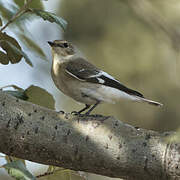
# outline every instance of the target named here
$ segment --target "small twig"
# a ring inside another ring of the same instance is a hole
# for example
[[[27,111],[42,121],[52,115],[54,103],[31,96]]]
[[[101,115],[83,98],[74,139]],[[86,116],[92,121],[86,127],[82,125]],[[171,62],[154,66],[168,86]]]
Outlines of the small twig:
[[[44,177],[45,176],[51,175],[55,172],[46,172],[43,174],[39,174],[41,175],[36,176],[36,178]]]
[[[37,175],[36,178],[38,178],[46,176],[51,175],[55,173],[61,171],[59,172],[63,173],[67,171],[72,172],[74,171],[67,169],[56,169],[58,170],[54,170],[50,172],[46,172],[43,174]]]
[[[7,26],[13,22],[19,17],[25,13],[27,12],[27,8],[29,3],[31,3],[32,0],[27,0],[27,2],[25,2],[24,6],[8,21],[0,30],[2,32]]]
[[[54,170],[53,172],[46,172],[43,174],[37,175],[36,178],[40,178],[46,176],[48,176],[54,174]],[[71,174],[69,174],[70,178],[71,180]],[[81,177],[85,179],[85,178],[79,175]]]

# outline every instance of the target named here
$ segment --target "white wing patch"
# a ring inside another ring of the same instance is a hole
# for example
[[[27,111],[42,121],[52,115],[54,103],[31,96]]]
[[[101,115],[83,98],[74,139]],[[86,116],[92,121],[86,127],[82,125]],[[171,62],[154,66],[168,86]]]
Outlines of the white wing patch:
[[[105,81],[103,79],[99,78],[97,78],[100,84],[103,84]]]
[[[99,71],[99,73],[95,74],[93,74],[87,77],[88,78],[97,78],[97,79],[100,84],[104,84],[105,82],[105,80],[100,77],[103,76],[104,76],[108,78],[117,82],[120,82],[114,78],[114,77],[103,71]],[[77,79],[81,81],[87,81],[85,80],[80,78],[73,74],[67,70],[66,71],[67,73]],[[81,72],[82,72],[86,70],[86,69],[83,68],[78,71]]]
[[[85,71],[84,67],[83,69],[79,70],[79,72],[81,72]]]
[[[98,77],[102,75],[101,72],[100,70],[100,72],[89,76],[89,78],[91,78]]]
[[[117,82],[120,82],[114,78],[114,77],[103,71],[100,71],[99,73],[95,74],[88,77],[97,77],[98,80],[99,80],[100,84],[102,81],[101,80],[103,80],[105,82],[103,79],[100,80],[100,78],[98,78],[99,77],[102,76],[102,75]],[[101,81],[101,82],[100,81]]]
[[[65,70],[68,74],[81,81],[86,81],[84,80],[79,78],[67,70]]]
[[[101,75],[105,75],[104,76],[109,78],[110,79],[115,80],[113,81],[120,82],[114,78],[114,77],[103,71],[101,71]]]

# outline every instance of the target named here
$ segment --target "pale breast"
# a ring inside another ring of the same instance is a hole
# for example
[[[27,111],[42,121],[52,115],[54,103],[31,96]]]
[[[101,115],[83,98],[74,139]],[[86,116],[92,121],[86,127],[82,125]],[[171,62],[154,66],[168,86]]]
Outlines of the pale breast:
[[[51,70],[52,78],[57,88],[61,91],[66,95],[69,96],[75,100],[82,103],[92,105],[90,104],[94,104],[98,101],[97,100],[88,95],[83,92],[82,93],[82,88],[84,88],[88,86],[88,84],[80,81],[68,74],[65,70],[65,64],[63,63],[62,65],[58,64],[53,64]]]

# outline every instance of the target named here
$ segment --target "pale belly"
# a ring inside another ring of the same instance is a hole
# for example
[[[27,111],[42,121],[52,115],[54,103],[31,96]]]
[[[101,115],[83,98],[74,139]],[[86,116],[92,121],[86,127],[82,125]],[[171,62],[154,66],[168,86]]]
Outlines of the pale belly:
[[[64,72],[60,71],[60,69],[55,69],[52,73],[52,78],[54,82],[58,89],[68,96],[79,102],[90,105],[94,104],[98,102],[102,103],[104,102],[111,103],[115,103],[115,102],[120,100],[121,99],[125,99],[134,101],[138,101],[138,97],[130,95],[124,92],[117,89],[106,86],[100,84],[90,83],[85,82],[77,79]]]
[[[77,101],[81,103],[90,105],[95,104],[98,100],[94,98],[82,91],[82,88],[88,87],[87,83],[81,82],[77,81],[79,80],[74,79],[72,80],[71,78],[67,80],[65,77],[66,81],[64,81],[64,78],[58,79],[52,77],[53,80],[57,88],[66,95]]]
[[[82,103],[90,105],[94,104],[98,102],[103,103],[103,102],[110,103],[114,103],[120,100],[121,99],[128,99],[133,101],[137,101],[137,98],[129,95],[117,89],[105,86],[98,84],[91,83],[81,82],[77,80],[72,80],[74,81],[59,81],[58,86],[56,82],[56,84],[58,88],[59,89],[65,94],[70,97],[79,102]]]

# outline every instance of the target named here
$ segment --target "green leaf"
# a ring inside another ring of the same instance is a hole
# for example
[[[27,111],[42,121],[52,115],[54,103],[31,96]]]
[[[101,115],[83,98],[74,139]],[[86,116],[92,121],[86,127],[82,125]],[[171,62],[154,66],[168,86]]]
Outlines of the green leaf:
[[[17,63],[21,60],[22,56],[23,55],[18,54],[15,52],[14,51],[9,45],[7,42],[9,42],[14,45],[17,49],[21,50],[21,48],[19,44],[14,38],[10,36],[5,33],[0,32],[0,45],[2,48],[2,49],[6,51],[8,58],[11,63]]]
[[[26,160],[22,159],[11,156],[6,155],[5,158],[7,162],[7,163],[11,163],[9,162],[20,160],[26,167],[25,161]]]
[[[3,50],[5,50],[7,54],[6,54],[1,53],[2,57],[3,60],[3,57],[5,62],[7,65],[7,59],[8,56],[8,59],[12,64],[17,63],[23,58],[21,57],[24,57],[26,62],[27,63],[31,66],[33,66],[30,60],[26,54],[22,51],[20,46],[18,42],[12,37],[8,35],[5,33],[0,32],[0,46],[1,46]],[[5,55],[7,55],[7,57],[6,57]]]
[[[29,64],[32,68],[33,66],[33,65],[31,61],[27,55],[28,54],[26,54],[21,50],[19,49],[15,46],[9,42],[6,41],[6,42],[9,46],[10,47],[12,48],[13,52],[19,55],[23,56],[27,64]]]
[[[29,7],[31,8],[35,8],[43,10],[44,8],[42,1],[43,0],[32,0],[32,2],[31,2]]]
[[[38,105],[46,107],[51,109],[55,109],[55,102],[53,96],[45,90],[39,87],[33,85],[31,86],[25,90],[25,92],[28,97],[28,101]]]
[[[17,98],[24,100],[28,100],[28,96],[24,93],[26,92],[19,91],[7,90],[2,91],[5,92]]]
[[[28,7],[31,8],[37,8],[43,10],[44,8],[42,1],[43,0],[32,0],[32,1],[29,5]],[[24,4],[24,0],[14,0],[14,2],[20,9]]]
[[[23,100],[27,100],[28,98],[26,94],[25,93],[24,89],[21,88],[15,85],[9,85],[5,86],[1,88],[0,89],[1,90],[5,88],[11,87],[15,89],[14,91],[12,90],[3,90],[3,92],[5,92],[15,97]]]
[[[7,171],[10,176],[15,178],[17,180],[36,180],[36,179],[26,168],[22,161],[18,160],[16,161],[15,161],[8,163],[2,166],[7,170]]]
[[[32,85],[25,90],[17,86],[13,85],[9,85],[9,86],[2,87],[1,89],[7,88],[8,87],[12,87],[18,91],[12,90],[3,90],[3,92],[5,92],[17,98],[31,102],[38,105],[46,107],[50,109],[55,109],[55,102],[53,96],[45,90],[39,87]]]
[[[0,90],[4,89],[5,88],[11,87],[19,91],[24,92],[24,89],[21,88],[17,86],[12,84],[13,85],[7,85],[0,88]]]
[[[20,39],[26,44],[29,48],[30,49],[34,52],[35,52],[43,59],[47,60],[46,56],[40,46],[36,44],[37,43],[28,37],[24,35],[26,34],[19,34]]]
[[[50,22],[55,23],[61,26],[61,27],[65,32],[65,30],[67,26],[67,22],[62,18],[57,16],[53,13],[48,12],[46,11],[35,9],[31,9],[31,12],[35,13],[36,15],[44,19],[45,20],[49,21]]]
[[[25,90],[15,85],[9,85],[8,87],[13,87],[15,89],[22,92]],[[6,87],[7,87],[7,86]]]
[[[19,7],[17,8],[21,8],[24,4],[25,0],[14,0],[14,3]]]
[[[9,63],[9,59],[7,55],[8,54],[3,53],[5,52],[0,51],[0,63],[5,64],[3,65],[7,65]]]

